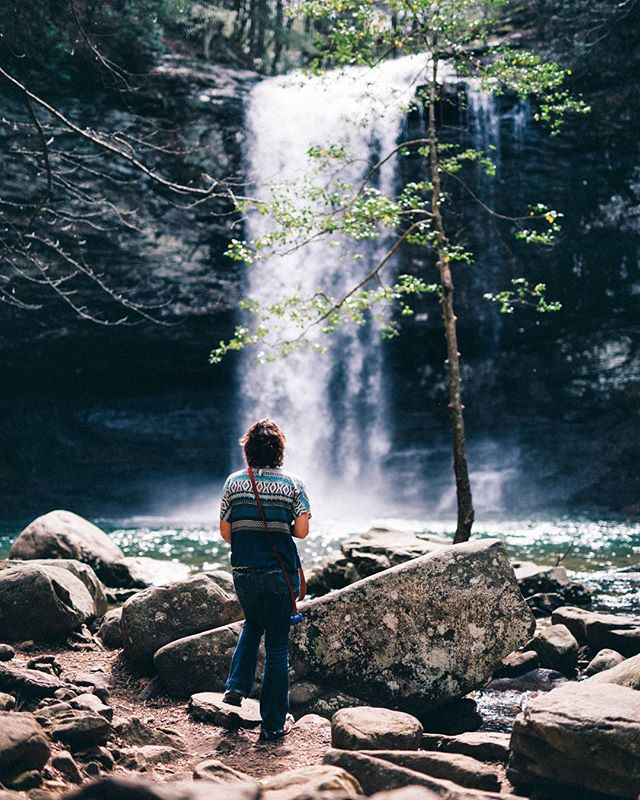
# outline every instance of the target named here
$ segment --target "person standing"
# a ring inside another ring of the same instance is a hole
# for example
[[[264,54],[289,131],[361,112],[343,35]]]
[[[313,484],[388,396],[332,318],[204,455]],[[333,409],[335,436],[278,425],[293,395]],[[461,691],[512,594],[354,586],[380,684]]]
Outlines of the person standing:
[[[289,680],[288,640],[295,597],[303,598],[305,589],[300,580],[301,566],[294,539],[304,539],[308,535],[311,510],[305,486],[299,478],[283,470],[285,434],[272,419],[262,419],[249,426],[240,439],[247,465],[245,469],[232,473],[225,481],[220,510],[220,535],[231,547],[231,563],[235,590],[246,617],[232,660],[225,687],[224,702],[238,706],[249,694],[255,679],[260,641],[264,633],[266,654],[260,697],[261,729],[259,738],[261,742],[278,740],[288,732]]]

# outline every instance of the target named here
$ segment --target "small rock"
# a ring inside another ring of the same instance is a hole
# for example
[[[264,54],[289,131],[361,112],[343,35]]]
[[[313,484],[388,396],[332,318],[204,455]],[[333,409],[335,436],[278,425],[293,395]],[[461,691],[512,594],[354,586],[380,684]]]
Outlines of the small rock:
[[[564,588],[562,593],[563,595],[565,604],[569,604],[577,606],[589,606],[592,601],[592,591],[584,585],[573,581],[570,581]]]
[[[565,600],[562,595],[555,593],[537,593],[526,598],[527,603],[536,617],[546,617],[551,615],[554,610],[565,605]]]
[[[536,669],[539,665],[539,657],[536,651],[531,650],[527,650],[523,652],[515,652],[502,659],[495,668],[493,674],[493,678],[507,678],[518,677],[532,670]]]
[[[440,708],[423,715],[421,719],[425,732],[432,733],[441,733],[451,735],[455,735],[470,731],[476,731],[482,724],[482,717],[477,710],[477,703],[471,698],[465,697],[455,701],[451,702]]]
[[[95,712],[72,708],[69,704],[61,703],[37,711],[37,718],[54,740],[61,741],[73,750],[78,750],[96,744],[104,743],[111,729],[109,722],[101,715]]]
[[[320,697],[323,693],[323,687],[315,683],[303,680],[295,683],[290,688],[290,693],[289,698],[291,706],[302,706],[307,705]]]
[[[3,662],[9,661],[14,658],[15,654],[14,648],[7,644],[0,644],[0,661]]]
[[[8,693],[0,692],[0,711],[9,711],[15,708],[16,704],[16,700],[14,696]]]
[[[226,765],[222,761],[211,758],[198,763],[194,768],[193,775],[193,780],[204,780],[216,782],[216,783],[241,782],[252,781],[251,777]]]
[[[109,696],[109,690],[115,685],[115,681],[111,676],[101,672],[83,672],[75,675],[72,682],[77,686],[90,688],[104,703],[107,703]]]
[[[258,800],[261,791],[256,783],[226,783],[218,785],[209,781],[185,781],[159,782],[136,776],[118,776],[114,775],[86,784],[65,796],[65,800]]]
[[[552,612],[552,624],[562,624],[568,628],[578,643],[583,645],[587,643],[586,632],[586,621],[593,613],[582,608],[578,608],[570,606],[564,606]]]
[[[76,762],[70,752],[64,750],[59,752],[53,757],[51,762],[52,766],[64,775],[70,781],[78,784],[82,782],[82,775]]]
[[[585,621],[587,642],[594,653],[606,648],[615,650],[628,657],[640,654],[640,624],[636,618],[605,614],[591,614]],[[625,632],[631,633],[625,636]]]
[[[514,562],[514,569],[516,578],[525,597],[540,593],[561,593],[570,582],[566,569],[561,566],[545,566],[537,565],[531,562]]]
[[[67,702],[80,694],[81,694],[81,690],[75,686],[74,688],[68,687],[64,687],[59,689],[58,689],[53,693],[53,697],[58,701],[63,702]]]
[[[24,712],[2,711],[0,715],[0,781],[10,788],[31,788],[22,786],[19,780],[20,776],[39,770],[48,762],[50,755],[50,749],[42,730],[36,719],[32,714]]]
[[[503,678],[492,681],[487,688],[492,690],[503,691],[515,691],[519,692],[530,691],[543,691],[548,692],[555,688],[560,684],[567,682],[567,678],[558,671],[542,668],[538,668],[516,678]]]
[[[385,709],[387,708],[363,707],[341,709],[331,718],[331,741],[333,747],[348,750],[385,750],[389,749],[408,750],[419,748],[423,731],[423,727],[419,720],[407,713]]]
[[[587,683],[610,683],[628,687],[636,690],[640,690],[640,654],[625,660],[616,666],[601,672],[589,678]]]
[[[142,690],[138,693],[138,699],[147,700],[164,695],[165,691],[159,676],[156,675],[148,681]]]
[[[294,729],[303,730],[315,733],[326,738],[328,743],[331,738],[331,723],[329,719],[316,714],[308,714],[299,718],[294,725]]]
[[[313,765],[285,772],[270,778],[263,779],[261,783],[262,789],[261,797],[265,800],[298,800],[301,796],[305,797],[340,798],[357,797],[362,795],[362,790],[357,780],[343,768],[337,766],[323,765]]]
[[[576,640],[567,627],[561,624],[553,624],[540,632],[526,645],[526,649],[531,649],[538,653],[541,666],[558,671],[564,674],[571,674],[575,671],[579,646]]]
[[[41,786],[43,781],[42,774],[37,770],[29,770],[21,773],[13,777],[3,779],[8,787],[20,791],[26,791]]]
[[[241,707],[232,706],[223,702],[223,693],[203,692],[192,695],[188,704],[188,711],[194,719],[228,729],[247,728],[257,728],[261,722],[260,709],[258,701],[248,698],[244,700]]]
[[[181,757],[184,753],[174,748],[161,745],[141,745],[143,746],[132,748],[125,748],[120,752],[119,766],[129,769],[139,770],[144,769],[148,766],[163,763],[169,763]]]
[[[442,794],[433,790],[427,788],[423,786],[411,785],[400,788],[382,791],[370,796],[370,800],[441,800]]]
[[[594,675],[605,670],[611,669],[624,661],[625,657],[613,650],[609,649],[604,649],[599,651],[589,663],[583,673],[588,676]]]
[[[96,694],[84,693],[68,700],[71,707],[88,711],[92,711],[103,716],[109,723],[113,718],[113,708],[103,703],[101,699]]]
[[[179,735],[172,735],[144,723],[139,717],[134,716],[129,718],[114,718],[112,727],[114,732],[120,740],[130,745],[135,745],[140,746],[153,744],[173,747],[184,750],[185,748],[184,742]]]
[[[102,618],[101,623],[96,635],[106,646],[113,649],[122,647],[122,639],[120,627],[120,623],[122,612],[122,607],[118,607],[107,611]]]
[[[100,764],[94,761],[90,761],[84,765],[83,770],[86,776],[93,779],[98,779],[101,775],[101,769]]]
[[[5,691],[11,693],[18,693],[22,696],[40,699],[46,697],[52,697],[57,690],[63,688],[69,688],[69,685],[54,676],[34,670],[29,670],[0,663],[0,691]]]
[[[111,751],[107,747],[100,745],[95,745],[95,746],[78,751],[75,753],[76,759],[87,762],[94,761],[105,769],[110,770],[114,768],[114,758]]]
[[[421,742],[421,749],[425,750],[452,753],[458,753],[469,756],[480,761],[499,762],[507,763],[509,756],[509,734],[490,731],[466,732],[456,736],[446,736],[438,734],[423,734]]]
[[[27,668],[30,669],[37,670],[59,677],[62,672],[62,668],[57,658],[53,655],[43,655],[30,659],[27,663]]]

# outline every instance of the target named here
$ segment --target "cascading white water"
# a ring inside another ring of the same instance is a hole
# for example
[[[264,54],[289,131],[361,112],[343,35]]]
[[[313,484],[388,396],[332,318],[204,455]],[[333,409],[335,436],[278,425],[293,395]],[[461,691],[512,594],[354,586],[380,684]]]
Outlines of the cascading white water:
[[[264,416],[272,416],[282,425],[288,440],[287,466],[313,485],[316,494],[335,500],[338,494],[358,497],[369,506],[374,497],[383,502],[381,462],[388,450],[385,382],[379,333],[372,322],[362,327],[345,329],[325,340],[330,352],[322,356],[306,349],[274,363],[255,365],[253,353],[246,353],[242,368],[243,423]],[[373,69],[351,68],[319,78],[285,77],[264,80],[251,91],[246,112],[248,177],[255,196],[269,198],[269,182],[296,181],[314,168],[307,154],[310,147],[342,143],[358,160],[342,171],[339,178],[356,186],[373,162],[397,143],[407,103],[412,99],[425,58],[414,56],[384,63]],[[247,293],[265,303],[277,301],[301,283],[309,294],[320,288],[337,297],[350,288],[383,254],[386,242],[371,243],[364,248],[344,239],[337,248],[324,241],[315,242],[283,257],[277,255],[249,270]],[[269,221],[254,212],[246,220],[248,240],[262,236],[268,229]],[[385,193],[394,189],[395,161],[390,159],[380,171],[378,188]],[[348,255],[362,253],[360,264]]]

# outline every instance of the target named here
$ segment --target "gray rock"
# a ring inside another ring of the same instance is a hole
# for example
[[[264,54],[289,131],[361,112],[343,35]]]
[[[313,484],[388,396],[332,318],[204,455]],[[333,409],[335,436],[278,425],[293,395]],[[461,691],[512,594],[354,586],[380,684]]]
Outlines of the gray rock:
[[[62,689],[72,691],[74,687],[54,676],[33,670],[29,670],[0,663],[0,691],[5,691],[13,694],[17,693],[30,698],[36,698],[53,697],[56,692]]]
[[[9,556],[16,559],[74,559],[90,565],[95,571],[99,578],[109,585],[128,585],[129,576],[127,567],[122,563],[123,555],[121,550],[105,532],[85,519],[71,512],[64,510],[55,510],[39,517],[29,524],[16,539],[11,548]]]
[[[334,750],[329,751],[324,758],[324,763],[341,766],[357,779],[366,795],[371,795],[383,789],[394,789],[419,786],[430,790],[440,798],[447,800],[499,800],[502,796],[496,793],[462,787],[448,780],[433,777],[373,756],[364,752]]]
[[[51,640],[68,634],[96,616],[96,606],[93,598],[81,580],[66,569],[51,566],[18,563],[0,570],[0,637],[14,641],[23,641],[28,638],[41,641]]]
[[[548,694],[532,698],[515,722],[511,740],[512,756],[509,763],[508,778],[518,790],[547,785],[551,787],[568,786],[623,798],[635,798],[640,790],[640,694],[629,687],[609,685],[605,693],[596,682],[597,676],[581,684],[569,683]]]
[[[185,750],[184,740],[178,735],[171,734],[153,727],[143,722],[139,717],[134,716],[125,718],[121,717],[114,718],[112,725],[113,731],[120,741],[124,742],[129,745],[135,745],[139,746],[150,745],[163,745]]]
[[[61,558],[48,558],[46,559],[30,559],[26,562],[33,565],[50,566],[65,569],[81,581],[93,598],[95,605],[95,616],[101,616],[107,611],[107,604],[105,588],[102,582],[98,577],[92,567],[78,560]],[[0,561],[0,570],[16,565],[25,563],[25,561],[15,559],[11,560]]]
[[[120,622],[122,614],[122,607],[118,607],[107,611],[102,618],[101,624],[97,631],[97,635],[105,646],[113,649],[122,647],[122,639],[120,626]]]
[[[417,750],[420,745],[423,729],[421,723],[414,717],[405,713],[384,708],[358,707],[339,710],[331,719],[331,741],[333,747],[348,750]]]
[[[259,800],[260,792],[258,785],[254,783],[227,783],[218,785],[207,781],[184,781],[158,782],[136,776],[117,776],[113,775],[84,785],[78,789],[64,795],[64,800]]]
[[[567,627],[561,624],[554,624],[541,630],[526,646],[526,648],[538,653],[540,664],[543,668],[553,669],[565,674],[572,674],[576,669],[579,645]]]
[[[101,714],[81,709],[74,709],[67,703],[57,703],[57,704],[40,709],[35,712],[36,718],[54,740],[60,741],[72,750],[80,750],[89,746],[105,742],[111,730],[110,724]]]
[[[603,649],[597,653],[595,657],[591,660],[583,672],[587,676],[595,675],[600,672],[611,669],[626,660],[620,653],[610,649]]]
[[[69,780],[73,783],[79,784],[82,783],[82,775],[79,766],[69,751],[62,750],[55,754],[51,761],[51,765],[65,776]]]
[[[0,644],[0,662],[5,662],[9,661],[14,658],[15,654],[14,648],[7,644]]]
[[[241,707],[233,706],[223,702],[223,693],[204,692],[192,695],[188,704],[188,711],[194,719],[228,729],[249,728],[255,728],[259,726],[261,721],[259,702],[249,698],[244,699]]]
[[[529,691],[550,691],[562,684],[567,682],[567,678],[558,671],[544,668],[538,668],[518,677],[512,678],[501,678],[492,681],[487,688],[491,690],[504,691],[516,691],[520,692]]]
[[[50,756],[50,748],[39,724],[32,714],[23,712],[3,711],[0,715],[0,781],[12,788],[18,788],[15,784],[15,779],[22,774],[42,769],[48,761]]]
[[[422,774],[451,781],[467,788],[500,791],[500,781],[498,769],[467,755],[457,753],[433,752],[428,753],[408,751],[383,750],[370,752],[372,756]]]
[[[322,764],[308,766],[285,772],[270,778],[261,780],[262,794],[262,800],[300,800],[304,798],[322,797],[323,800],[329,800],[333,797],[341,800],[345,798],[358,797],[362,795],[362,790],[357,780],[345,770],[340,767]]]
[[[414,713],[427,710],[484,685],[498,660],[524,643],[533,631],[534,620],[521,595],[501,541],[485,540],[442,548],[440,552],[412,560],[305,605],[305,621],[293,629],[291,640],[292,665],[297,679],[331,683],[373,705],[396,707]],[[154,663],[168,692],[181,697],[223,681],[240,626],[228,626],[185,638],[164,646],[155,654]],[[372,608],[384,610],[371,621]]]
[[[218,759],[209,758],[199,763],[194,767],[193,776],[193,780],[205,780],[218,783],[239,782],[246,782],[252,780],[250,776],[228,766]]]
[[[586,620],[594,614],[582,608],[568,606],[564,606],[553,611],[551,619],[552,624],[562,624],[566,626],[579,644],[583,645],[587,643],[586,632]]]
[[[587,683],[609,683],[623,686],[637,690],[640,690],[640,655],[626,659],[618,665],[594,675],[588,679]]]
[[[522,652],[514,652],[502,659],[494,669],[493,674],[493,678],[509,678],[518,677],[539,667],[539,657],[536,651],[530,650],[526,650]]]
[[[224,572],[209,572],[162,586],[152,587],[138,593],[126,601],[122,609],[121,624],[122,641],[125,653],[132,661],[147,662],[153,657],[154,652],[166,644],[191,634],[228,624],[242,618],[242,609],[236,597],[231,576]]]
[[[509,746],[510,734],[488,731],[478,731],[460,734],[456,736],[449,736],[438,734],[423,734],[420,746],[422,750],[436,751],[447,753],[458,753],[469,756],[480,761],[499,762],[507,763],[510,751]]]
[[[83,693],[69,700],[69,705],[73,708],[94,712],[101,715],[109,722],[113,719],[113,708],[103,703],[97,695],[89,693]]]

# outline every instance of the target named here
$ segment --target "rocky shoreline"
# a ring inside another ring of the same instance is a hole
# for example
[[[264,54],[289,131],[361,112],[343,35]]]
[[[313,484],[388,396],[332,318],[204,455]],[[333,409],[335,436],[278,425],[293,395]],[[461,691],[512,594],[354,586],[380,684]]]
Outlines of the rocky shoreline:
[[[453,547],[444,539],[378,529],[348,541],[309,576],[314,598],[305,604],[305,622],[293,630],[291,645],[293,731],[279,745],[257,745],[258,701],[247,698],[240,709],[224,705],[220,692],[241,622],[241,611],[227,572],[205,572],[153,587],[151,560],[126,559],[105,533],[77,515],[58,511],[39,517],[15,540],[8,558],[0,566],[0,800],[125,797],[134,800],[216,800],[336,800],[364,795],[394,800],[429,800],[436,797],[463,800],[516,796],[536,798],[636,798],[640,792],[640,618],[590,611],[591,593],[562,568],[509,561],[501,541],[483,540]],[[488,699],[513,707],[498,732],[486,714]]]

